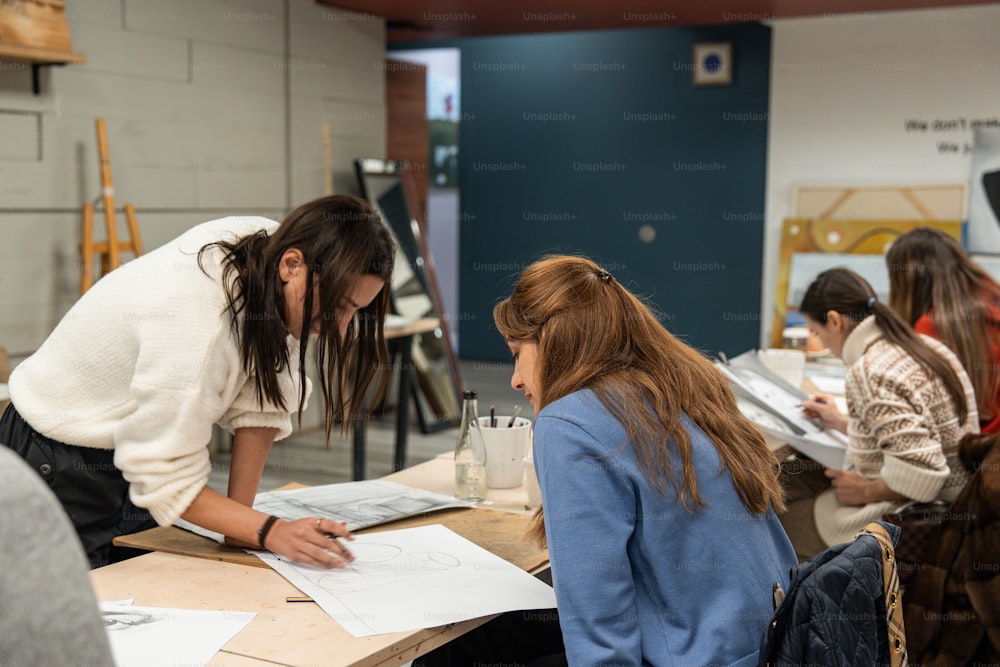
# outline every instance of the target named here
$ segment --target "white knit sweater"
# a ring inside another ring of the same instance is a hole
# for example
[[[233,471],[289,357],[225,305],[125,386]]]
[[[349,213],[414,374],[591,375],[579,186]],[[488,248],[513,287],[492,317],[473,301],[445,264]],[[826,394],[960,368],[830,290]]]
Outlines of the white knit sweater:
[[[928,375],[916,361],[901,348],[887,342],[873,317],[868,317],[849,334],[841,356],[849,367],[845,385],[848,408],[848,456],[857,473],[869,479],[882,478],[890,489],[913,500],[925,502],[938,498],[952,501],[969,477],[958,458],[958,444],[963,435],[979,431],[974,390],[965,371],[953,353],[939,341],[923,336],[923,341],[948,362],[961,380],[965,393],[968,413],[964,422],[960,421],[956,409],[940,378]],[[839,504],[832,488],[820,493],[815,504],[815,519],[819,534],[828,545],[850,541],[859,528],[910,501],[878,502],[859,507]]]
[[[228,217],[198,225],[174,240],[126,264],[99,280],[69,311],[38,350],[15,368],[9,382],[12,402],[26,421],[41,434],[66,444],[115,450],[114,461],[131,485],[130,492],[134,504],[147,508],[160,525],[170,524],[185,511],[207,482],[210,470],[208,444],[214,422],[232,431],[242,427],[274,427],[282,439],[292,431],[289,412],[266,403],[262,410],[256,399],[253,380],[243,371],[238,343],[233,335],[221,278],[222,252],[214,248],[204,256],[205,274],[198,265],[198,250],[208,243],[239,238],[263,229],[273,231],[279,223],[262,217]],[[295,409],[298,403],[298,342],[288,336],[290,369],[279,377],[287,407]]]

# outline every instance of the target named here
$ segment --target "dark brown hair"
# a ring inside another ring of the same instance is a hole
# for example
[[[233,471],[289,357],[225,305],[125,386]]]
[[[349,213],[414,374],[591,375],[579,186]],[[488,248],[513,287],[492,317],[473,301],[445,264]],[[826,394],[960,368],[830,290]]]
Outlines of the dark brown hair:
[[[956,240],[942,231],[931,227],[920,227],[903,234],[894,241],[886,255],[890,289],[889,305],[907,322],[914,325],[921,316],[928,315],[942,342],[954,352],[970,377],[976,394],[980,420],[986,422],[996,416],[998,394],[1000,394],[1000,371],[994,353],[994,340],[1000,337],[1000,324],[995,316],[1000,304],[1000,285],[978,265],[969,258]]]
[[[280,260],[286,251],[295,247],[303,254],[306,271],[303,323],[310,323],[317,312],[322,314],[316,344],[316,363],[324,404],[324,425],[328,439],[336,420],[342,420],[342,432],[364,414],[363,406],[368,390],[376,380],[375,395],[380,397],[386,388],[388,361],[383,325],[388,308],[395,247],[390,233],[378,214],[361,198],[337,194],[311,201],[292,211],[272,234],[261,231],[233,242],[217,242],[203,247],[199,255],[199,265],[210,248],[220,248],[225,254],[223,277],[233,332],[239,341],[244,370],[255,380],[257,399],[288,410],[277,376],[289,366],[283,285],[278,273]],[[341,338],[336,315],[358,278],[364,275],[378,276],[386,285],[369,305],[357,311]],[[299,353],[299,418],[304,407],[306,386],[306,354],[311,332],[309,326],[302,326]],[[314,298],[314,286],[318,286],[318,304]]]
[[[957,372],[947,360],[932,349],[887,305],[877,300],[874,290],[863,277],[846,268],[833,268],[819,274],[807,289],[800,306],[800,312],[817,323],[826,324],[829,311],[834,311],[857,324],[871,316],[887,341],[901,348],[917,362],[929,375],[940,377],[958,412],[961,422],[966,419],[968,408],[964,388]]]
[[[520,277],[511,296],[494,307],[494,318],[499,331],[509,340],[534,342],[539,345],[537,366],[540,407],[588,387],[624,427],[644,477],[661,493],[673,487],[686,511],[700,510],[706,505],[698,490],[696,472],[691,462],[691,439],[682,419],[685,413],[711,439],[721,459],[720,472],[728,470],[741,501],[754,515],[785,508],[775,458],[758,430],[740,413],[733,394],[721,372],[708,359],[670,334],[646,305],[591,260],[571,256],[550,256],[529,266]],[[544,540],[543,520],[540,512],[532,535]],[[676,447],[677,463],[673,463],[671,439]],[[634,408],[646,404],[650,410]]]

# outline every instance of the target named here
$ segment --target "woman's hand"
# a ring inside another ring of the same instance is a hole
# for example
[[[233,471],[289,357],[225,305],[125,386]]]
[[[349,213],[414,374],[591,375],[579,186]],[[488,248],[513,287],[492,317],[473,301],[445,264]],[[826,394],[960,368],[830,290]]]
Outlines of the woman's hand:
[[[831,428],[846,434],[847,430],[847,416],[840,412],[832,395],[826,394],[813,394],[802,403],[803,411],[806,416],[811,419],[819,419],[826,428]]]
[[[891,490],[881,478],[869,480],[855,473],[847,471],[827,469],[824,474],[831,479],[831,484],[835,491],[837,500],[842,504],[852,506],[862,506],[874,502],[905,499],[905,497]]]
[[[264,543],[267,549],[296,562],[324,568],[345,568],[354,558],[353,554],[338,538],[353,540],[353,536],[344,523],[324,518],[310,517],[293,521],[277,520],[267,534]]]
[[[353,540],[353,536],[344,523],[325,518],[309,517],[294,521],[276,520],[265,535],[264,544],[266,549],[296,562],[327,568],[343,568],[353,560],[353,555],[338,538]],[[258,533],[267,520],[267,515],[223,495],[206,485],[182,515],[185,520],[212,531],[223,533],[226,537],[226,543],[230,545],[260,549]]]

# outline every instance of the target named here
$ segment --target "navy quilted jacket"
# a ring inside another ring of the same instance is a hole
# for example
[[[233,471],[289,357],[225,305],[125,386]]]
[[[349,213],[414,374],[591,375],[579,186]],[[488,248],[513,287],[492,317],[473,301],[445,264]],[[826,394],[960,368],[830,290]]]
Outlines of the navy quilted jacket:
[[[889,651],[883,590],[883,568],[879,544],[873,536],[863,535],[854,541],[831,547],[791,569],[789,589],[774,615],[763,642],[758,665],[775,667],[796,665],[853,666],[889,665]],[[897,541],[900,530],[897,526],[882,523],[894,545]]]

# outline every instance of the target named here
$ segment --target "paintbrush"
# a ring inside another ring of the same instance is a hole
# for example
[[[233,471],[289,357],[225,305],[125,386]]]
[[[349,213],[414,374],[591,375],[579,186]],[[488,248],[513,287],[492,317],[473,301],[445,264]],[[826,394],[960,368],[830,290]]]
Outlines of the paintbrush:
[[[507,427],[513,427],[517,418],[521,411],[521,405],[515,405],[512,411],[512,413]]]

